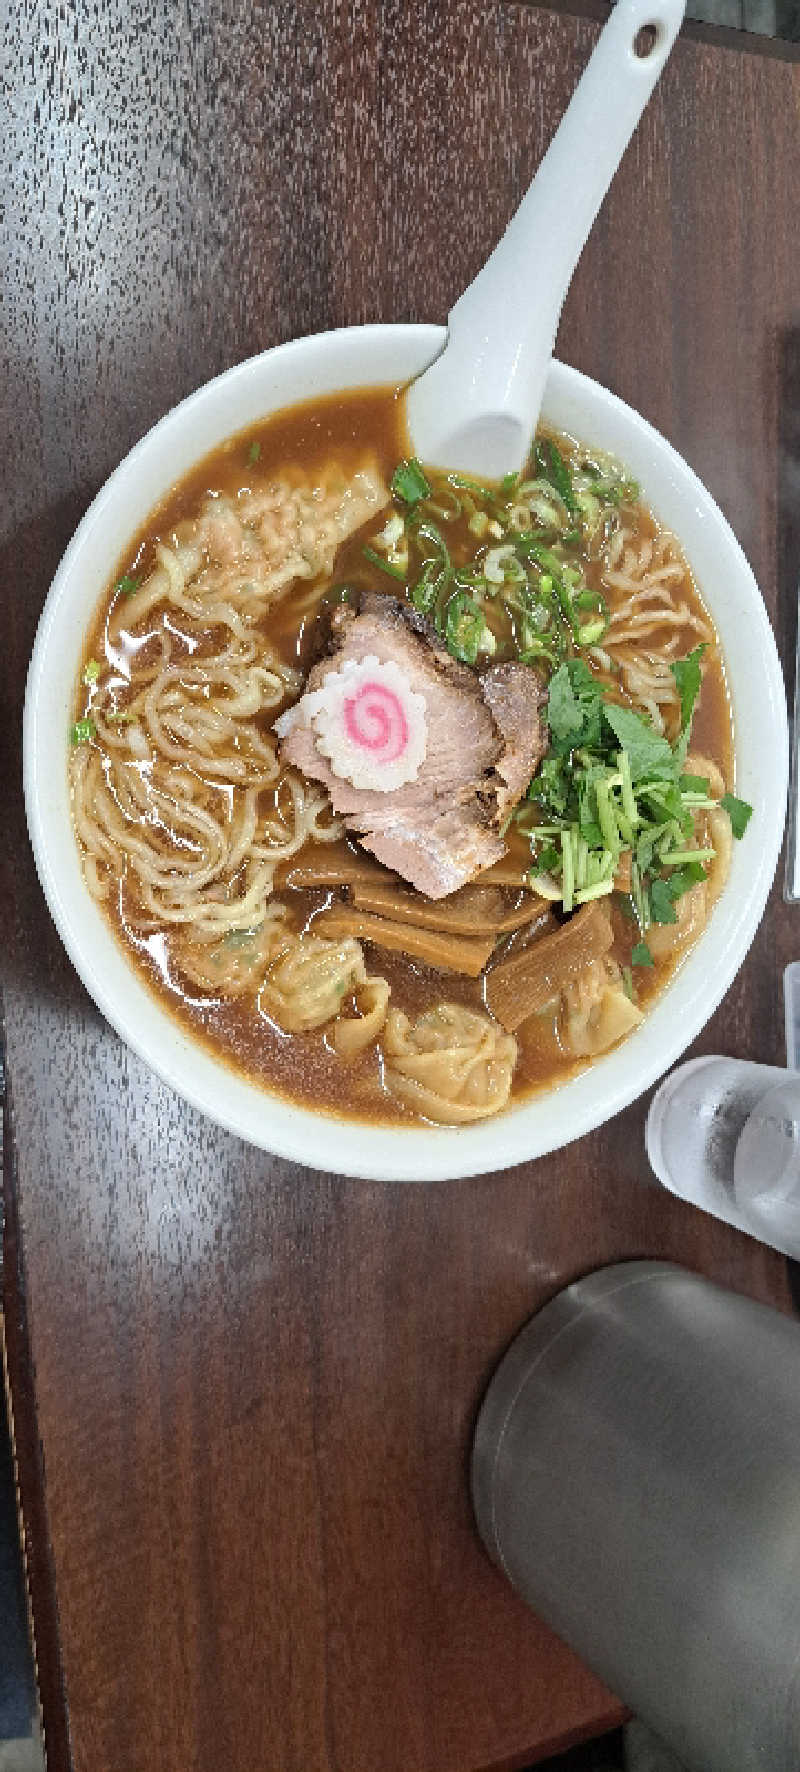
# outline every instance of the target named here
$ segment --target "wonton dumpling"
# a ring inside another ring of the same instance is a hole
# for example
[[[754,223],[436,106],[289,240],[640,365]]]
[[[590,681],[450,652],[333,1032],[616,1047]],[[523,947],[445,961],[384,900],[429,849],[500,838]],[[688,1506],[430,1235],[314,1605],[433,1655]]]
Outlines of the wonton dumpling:
[[[340,1017],[336,1022],[331,1036],[334,1049],[339,1057],[352,1057],[362,1052],[377,1038],[385,1022],[390,996],[390,986],[383,977],[367,977],[363,985],[358,987],[355,993],[358,1015],[354,1017]]]
[[[710,796],[719,800],[725,792],[725,782],[720,769],[712,759],[698,753],[690,753],[687,757],[685,763],[685,771],[689,774],[708,780]]]
[[[259,993],[258,1008],[287,1032],[298,1032],[322,1026],[338,1014],[343,998],[366,984],[366,973],[361,946],[358,941],[350,937],[335,942],[308,934],[294,939],[280,952],[268,971]]]
[[[707,837],[715,852],[713,860],[706,865],[707,879],[697,882],[675,902],[676,920],[673,924],[650,924],[646,934],[646,940],[654,959],[661,960],[697,939],[707,923],[710,914],[726,882],[730,868],[733,841],[730,817],[726,809],[718,805],[707,813]],[[698,771],[708,775],[713,767],[705,758],[688,759],[696,765]],[[712,781],[712,795],[722,781],[721,774],[716,770],[717,781]]]
[[[709,814],[709,820],[711,843],[715,850],[715,856],[708,870],[707,895],[707,910],[711,910],[726,883],[731,864],[733,837],[730,816],[725,808],[717,806]]]
[[[238,997],[256,991],[267,965],[286,940],[286,909],[280,902],[268,906],[264,922],[255,929],[234,929],[223,935],[216,934],[212,940],[204,941],[190,926],[180,930],[171,943],[171,955],[183,975],[204,991],[231,997]]]
[[[576,980],[566,986],[562,995],[562,1042],[576,1056],[593,1056],[606,1051],[633,1030],[643,1019],[643,1013],[623,991],[619,966],[607,958],[592,962]]]
[[[484,1014],[458,1004],[444,1002],[418,1016],[413,1024],[401,1010],[389,1011],[383,1040],[386,1085],[411,1108],[431,1120],[445,1124],[465,1123],[489,1116],[505,1107],[509,1099],[518,1043]]]
[[[707,882],[697,882],[675,901],[676,922],[669,924],[652,924],[648,927],[645,939],[654,958],[658,960],[664,959],[676,949],[695,939],[702,932],[707,920],[709,908],[709,888]]]

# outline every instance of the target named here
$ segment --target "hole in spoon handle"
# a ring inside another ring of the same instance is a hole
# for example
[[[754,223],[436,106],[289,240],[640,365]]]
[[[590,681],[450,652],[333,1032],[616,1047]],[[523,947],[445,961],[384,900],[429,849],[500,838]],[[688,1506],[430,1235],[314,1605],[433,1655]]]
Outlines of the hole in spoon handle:
[[[634,53],[641,61],[649,58],[663,39],[664,34],[657,23],[649,23],[641,26],[634,39],[633,46]]]
[[[641,72],[655,78],[666,60],[680,28],[685,10],[685,0],[628,0],[617,0],[622,22],[623,10],[627,17],[627,25],[630,32],[629,45],[630,59]]]

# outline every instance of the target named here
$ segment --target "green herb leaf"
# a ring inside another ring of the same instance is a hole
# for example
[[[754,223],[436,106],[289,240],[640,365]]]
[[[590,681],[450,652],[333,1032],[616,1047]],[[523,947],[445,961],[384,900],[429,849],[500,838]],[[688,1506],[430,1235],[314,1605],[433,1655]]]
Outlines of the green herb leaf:
[[[706,649],[705,643],[700,643],[685,659],[674,661],[670,667],[679,692],[681,707],[681,728],[684,732],[689,729],[701,685],[701,672],[700,661]]]
[[[258,439],[252,441],[249,447],[247,459],[250,464],[254,464],[258,462],[261,452],[261,443]]]
[[[571,783],[565,758],[549,755],[544,758],[537,774],[530,783],[528,790],[528,799],[549,807],[556,816],[563,817],[566,813]]]
[[[706,869],[698,862],[691,862],[671,871],[668,884],[674,901],[679,898],[695,884],[702,882],[708,877]]]
[[[660,924],[673,924],[677,922],[677,917],[674,906],[673,892],[670,883],[658,877],[651,884],[649,896],[651,918],[653,922]]]
[[[603,701],[602,690],[583,660],[575,659],[560,666],[551,679],[548,694],[548,721],[553,747],[561,752],[581,747],[592,751],[600,748]]]
[[[631,962],[632,966],[654,967],[654,960],[649,948],[643,940],[634,945],[631,955]]]
[[[653,731],[640,716],[631,710],[606,701],[603,705],[603,718],[629,757],[631,779],[634,784],[650,778],[657,780],[674,780],[677,772],[674,754],[667,740]]]
[[[678,786],[681,792],[702,794],[709,798],[710,795],[710,784],[707,778],[685,773],[680,778]]]
[[[656,826],[645,830],[637,840],[635,850],[635,859],[641,872],[646,873],[651,866],[656,843],[663,833],[660,827]]]
[[[138,588],[138,580],[130,575],[125,575],[114,585],[114,594],[118,593],[125,596],[131,596]]]
[[[680,792],[676,784],[670,781],[649,781],[639,784],[639,798],[644,801],[654,820],[663,823],[673,819],[679,823],[688,816],[688,834],[691,834],[692,816],[684,807]]]
[[[752,815],[753,809],[749,803],[727,792],[720,801],[721,806],[727,811],[730,818],[733,835],[737,840],[742,838]]]
[[[90,686],[96,682],[100,674],[101,666],[98,661],[92,658],[87,663],[83,672],[83,681],[85,685]]]
[[[415,457],[401,462],[396,469],[391,481],[391,491],[403,502],[412,507],[430,496],[432,490],[419,462]]]
[[[94,721],[88,717],[84,717],[72,725],[70,732],[70,741],[72,745],[77,745],[91,740],[96,734],[96,727]]]

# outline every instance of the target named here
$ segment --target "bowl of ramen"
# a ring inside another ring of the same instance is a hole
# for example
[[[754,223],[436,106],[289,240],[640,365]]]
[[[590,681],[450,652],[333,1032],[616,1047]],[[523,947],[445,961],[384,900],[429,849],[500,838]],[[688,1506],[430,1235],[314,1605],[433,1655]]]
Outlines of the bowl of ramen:
[[[553,362],[536,440],[523,473],[488,486],[409,456],[400,390],[441,348],[440,328],[407,325],[358,328],[293,342],[232,369],[169,413],[114,472],[86,515],[54,579],[35,643],[25,709],[25,784],[29,826],[41,883],[63,942],[93,999],[124,1039],[186,1100],[252,1144],[325,1170],[379,1178],[427,1180],[499,1169],[562,1146],[620,1111],[676,1061],[718,1004],[746,954],[765,904],[783,836],[788,754],[784,690],[773,635],[752,573],[727,523],[692,471],[638,414],[575,370]]]

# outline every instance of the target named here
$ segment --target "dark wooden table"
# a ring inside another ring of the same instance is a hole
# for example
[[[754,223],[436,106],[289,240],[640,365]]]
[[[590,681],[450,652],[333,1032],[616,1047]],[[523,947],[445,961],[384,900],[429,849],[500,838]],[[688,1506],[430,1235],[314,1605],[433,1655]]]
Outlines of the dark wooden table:
[[[47,10],[27,0],[7,13],[6,58],[17,92],[6,129],[2,459],[3,738],[2,951],[11,1117],[6,1157],[4,1306],[48,1752],[52,1772],[274,1772],[462,1772],[522,1764],[619,1718],[619,1705],[517,1599],[485,1560],[472,1523],[465,1473],[476,1404],[502,1350],[529,1313],[572,1276],[615,1257],[665,1255],[788,1309],[785,1263],[776,1255],[670,1198],[650,1182],[641,1140],[645,1103],[553,1158],[494,1177],[417,1189],[349,1182],[275,1162],[220,1132],[173,1097],[104,1025],[69,966],[44,908],[26,839],[20,786],[19,725],[27,658],[51,574],[93,491],[149,423],[205,378],[266,345],[323,327],[373,319],[443,318],[520,198],[596,36],[595,23],[496,0],[417,0],[417,4],[144,4],[115,0]],[[682,39],[584,256],[563,317],[561,355],[619,391],[668,434],[712,489],[754,564],[788,661],[793,643],[800,510],[800,72],[785,53],[709,40]],[[699,1047],[783,1062],[780,969],[798,950],[800,919],[774,898],[747,963]]]

